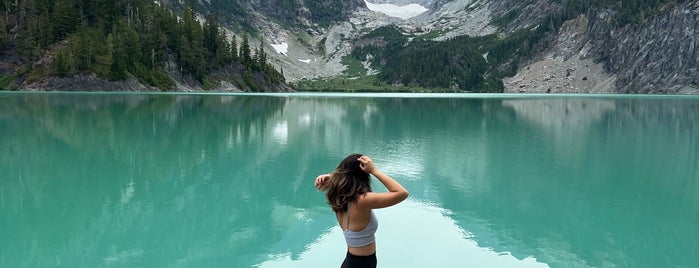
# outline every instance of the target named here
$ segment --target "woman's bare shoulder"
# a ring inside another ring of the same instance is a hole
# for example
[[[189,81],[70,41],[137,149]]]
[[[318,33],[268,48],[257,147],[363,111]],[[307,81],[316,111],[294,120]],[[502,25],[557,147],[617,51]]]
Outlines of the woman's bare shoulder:
[[[358,206],[367,209],[372,209],[389,207],[399,203],[407,197],[399,193],[393,192],[384,192],[380,193],[372,192],[368,192],[358,197],[357,202],[356,202]]]

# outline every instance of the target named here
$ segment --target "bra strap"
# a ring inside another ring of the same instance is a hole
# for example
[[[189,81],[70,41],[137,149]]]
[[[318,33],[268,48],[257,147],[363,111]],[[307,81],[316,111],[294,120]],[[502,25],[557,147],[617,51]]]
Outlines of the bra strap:
[[[350,207],[351,203],[348,203],[348,206],[346,214],[347,214],[347,221],[346,228],[344,229],[349,230],[351,229],[349,229],[350,219]]]

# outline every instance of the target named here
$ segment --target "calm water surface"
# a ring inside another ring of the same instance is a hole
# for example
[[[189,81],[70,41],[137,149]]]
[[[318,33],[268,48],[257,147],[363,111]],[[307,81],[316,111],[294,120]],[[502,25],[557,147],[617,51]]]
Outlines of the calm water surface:
[[[405,184],[412,197],[398,206],[376,211],[380,224],[377,236],[379,267],[696,267],[699,259],[699,97],[568,96],[564,97],[485,95],[286,95],[0,94],[0,267],[338,267],[345,253],[341,232],[322,194],[313,189],[313,180],[318,173],[328,172],[348,153],[359,152],[372,156],[380,168]]]

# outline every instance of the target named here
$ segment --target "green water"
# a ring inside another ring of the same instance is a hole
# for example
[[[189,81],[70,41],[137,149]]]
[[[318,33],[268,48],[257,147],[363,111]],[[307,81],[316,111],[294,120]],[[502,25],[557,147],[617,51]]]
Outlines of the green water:
[[[154,95],[118,94],[6,94],[0,94],[0,267],[339,267],[346,250],[334,217],[312,182],[317,174],[330,171],[348,153],[359,152],[372,156],[380,168],[404,184],[412,193],[409,199],[400,205],[376,211],[380,224],[377,236],[379,267],[697,267],[699,256],[699,97],[684,97],[449,95]]]

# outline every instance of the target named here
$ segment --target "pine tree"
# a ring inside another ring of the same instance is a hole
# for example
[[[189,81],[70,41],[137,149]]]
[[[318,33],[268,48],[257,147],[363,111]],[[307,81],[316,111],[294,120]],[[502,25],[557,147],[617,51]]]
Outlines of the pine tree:
[[[93,37],[89,29],[83,27],[71,40],[73,55],[75,55],[75,68],[79,71],[90,71],[95,60],[96,53],[95,48],[98,47],[96,38]]]
[[[261,39],[259,47],[256,54],[257,64],[262,72],[267,72],[267,56],[264,50],[264,41],[262,40]]]
[[[244,66],[251,66],[252,64],[251,52],[248,37],[248,35],[244,33],[243,38],[238,55],[239,55]]]
[[[127,78],[128,76],[126,64],[126,55],[125,57],[126,50],[121,39],[121,37],[117,34],[110,34],[107,39],[108,46],[111,48],[111,62],[109,70],[109,78],[112,80],[119,80]]]
[[[226,39],[226,35],[224,31],[219,31],[218,35],[217,35],[215,40],[217,44],[216,46],[217,48],[215,52],[215,58],[218,65],[217,67],[219,67],[231,64],[233,62],[232,57],[230,53],[230,46]]]
[[[18,31],[16,43],[19,51],[22,55],[31,59],[35,57],[39,52],[40,47],[39,46],[38,38],[39,33],[38,28],[38,18],[36,15],[36,8],[34,0],[24,0],[20,2],[18,9]]]
[[[207,61],[210,69],[212,69],[219,65],[216,57],[219,44],[217,43],[217,39],[219,35],[219,27],[216,21],[216,17],[212,15],[208,17],[206,22],[204,26],[203,35],[203,44],[205,48],[205,53]]]
[[[73,70],[73,61],[72,56],[69,50],[64,48],[57,51],[53,58],[51,66],[52,73],[59,76],[65,76],[71,74]]]
[[[207,72],[206,51],[204,40],[204,33],[200,23],[196,19],[193,11],[190,7],[186,7],[184,12],[182,29],[184,33],[181,40],[180,55],[180,63],[186,73],[192,75],[199,81],[203,81]]]
[[[55,2],[53,11],[51,15],[51,19],[52,23],[48,25],[53,25],[53,40],[62,40],[70,34],[75,30],[78,24],[80,16],[77,9],[74,5],[74,2],[71,0],[56,0]]]
[[[2,50],[6,48],[10,43],[10,37],[7,31],[7,28],[4,17],[0,17],[0,50]]]

